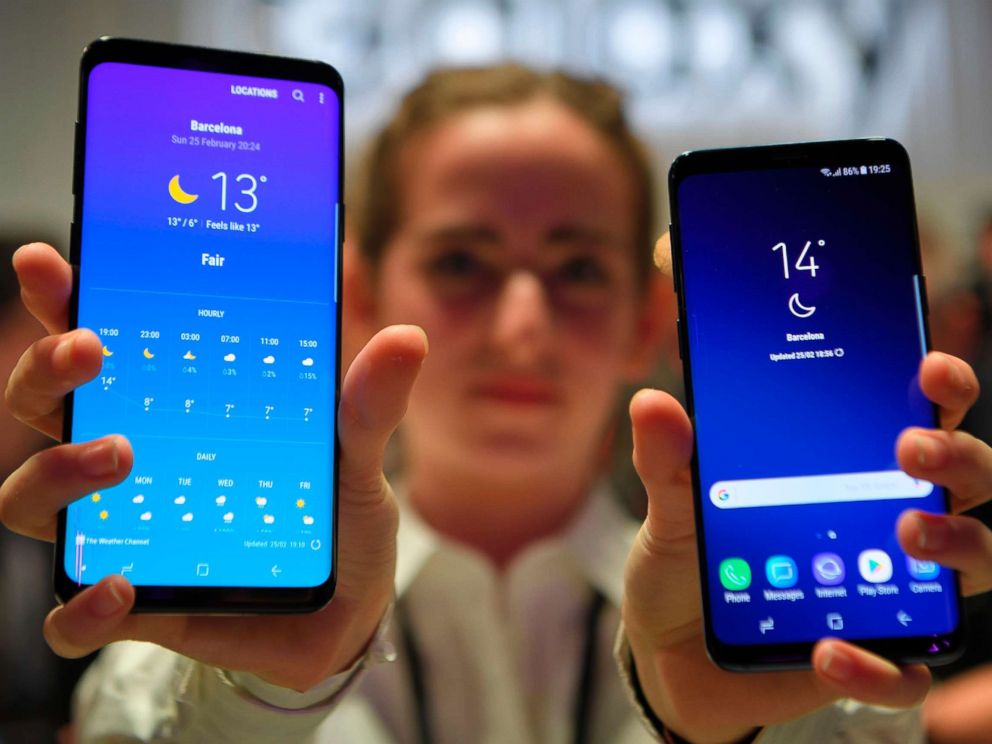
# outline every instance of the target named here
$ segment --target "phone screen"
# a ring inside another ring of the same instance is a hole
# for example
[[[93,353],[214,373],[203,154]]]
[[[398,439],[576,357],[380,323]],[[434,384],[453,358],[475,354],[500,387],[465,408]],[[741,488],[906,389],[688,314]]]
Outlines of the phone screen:
[[[927,350],[924,290],[920,273],[910,172],[900,147],[879,146],[866,152],[820,149],[820,162],[786,165],[771,161],[684,175],[673,194],[679,233],[685,362],[696,435],[697,513],[702,517],[704,592],[714,641],[721,647],[774,646],[809,643],[828,635],[857,640],[947,635],[959,626],[955,575],[934,563],[910,559],[899,547],[894,530],[899,514],[909,507],[935,512],[946,511],[943,489],[900,472],[895,456],[894,443],[905,426],[935,426],[934,409],[918,387],[918,367]],[[933,654],[948,650],[936,641],[922,646]]]
[[[110,433],[125,434],[134,448],[134,469],[122,484],[88,495],[67,508],[63,570],[73,584],[92,584],[108,574],[122,573],[136,586],[215,587],[313,587],[326,583],[332,574],[339,309],[337,301],[341,101],[333,87],[317,83],[140,64],[101,61],[85,79],[83,199],[77,210],[79,257],[77,325],[97,332],[103,345],[103,367],[97,378],[74,392],[67,427],[72,441],[82,442]]]

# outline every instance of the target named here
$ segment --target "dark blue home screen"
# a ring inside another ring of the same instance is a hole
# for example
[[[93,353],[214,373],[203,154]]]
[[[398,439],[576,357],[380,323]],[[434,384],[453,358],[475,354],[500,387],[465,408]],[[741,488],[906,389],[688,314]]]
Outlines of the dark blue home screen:
[[[678,201],[686,321],[704,527],[706,583],[714,633],[724,644],[801,643],[827,635],[858,639],[946,633],[957,626],[954,574],[934,563],[910,560],[897,544],[894,528],[900,512],[911,507],[935,512],[945,510],[942,489],[899,471],[893,445],[905,426],[933,426],[933,411],[918,387],[918,367],[926,348],[921,293],[916,265],[914,219],[909,174],[897,163],[878,162],[841,169],[797,168],[692,175],[680,182]]]
[[[123,484],[88,495],[68,508],[64,570],[73,581],[90,584],[111,573],[121,573],[138,585],[298,587],[322,585],[330,575],[336,369],[336,284],[340,100],[331,88],[317,84],[107,62],[97,65],[89,76],[81,234],[78,325],[97,332],[103,345],[103,367],[97,378],[74,394],[71,439],[80,442],[114,432],[127,436],[134,449],[134,468]]]

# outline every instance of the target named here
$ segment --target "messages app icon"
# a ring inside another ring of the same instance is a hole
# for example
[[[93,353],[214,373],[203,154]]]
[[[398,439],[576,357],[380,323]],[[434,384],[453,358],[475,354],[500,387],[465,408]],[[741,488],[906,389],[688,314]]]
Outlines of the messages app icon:
[[[741,591],[746,589],[750,586],[751,580],[751,570],[749,564],[744,560],[740,558],[729,558],[724,560],[720,563],[719,570],[719,574],[721,583],[725,589],[732,591]]]
[[[798,571],[796,563],[791,557],[783,555],[776,555],[769,557],[766,563],[766,576],[770,585],[776,588],[791,588],[797,583],[798,577]]]

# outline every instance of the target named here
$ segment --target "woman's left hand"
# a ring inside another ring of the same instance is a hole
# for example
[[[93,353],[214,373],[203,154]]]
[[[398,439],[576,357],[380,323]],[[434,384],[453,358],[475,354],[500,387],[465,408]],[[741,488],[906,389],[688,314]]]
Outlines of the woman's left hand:
[[[634,397],[630,406],[634,432],[634,462],[648,492],[648,514],[627,560],[623,615],[643,690],[654,711],[669,728],[694,742],[735,740],[757,727],[796,719],[838,698],[849,697],[872,703],[900,707],[918,703],[930,688],[930,672],[922,665],[900,667],[842,640],[824,639],[815,646],[810,671],[739,674],[721,670],[707,658],[704,641],[690,470],[693,436],[688,416],[675,399],[659,391],[643,390]],[[897,452],[900,465],[907,473],[949,487],[955,512],[977,505],[992,496],[992,449],[964,432],[953,431],[978,396],[978,382],[971,368],[960,359],[933,352],[921,363],[920,380],[924,394],[940,407],[941,430],[909,429],[898,438]],[[970,594],[992,587],[992,533],[975,519],[958,516],[937,516],[910,510],[899,519],[898,534],[903,548],[909,553],[960,570],[963,589]]]

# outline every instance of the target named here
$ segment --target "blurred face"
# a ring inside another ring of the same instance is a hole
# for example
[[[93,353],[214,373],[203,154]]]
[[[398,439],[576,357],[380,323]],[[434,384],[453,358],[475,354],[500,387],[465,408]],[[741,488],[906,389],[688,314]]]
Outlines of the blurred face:
[[[400,172],[400,226],[385,250],[373,290],[374,324],[413,323],[425,328],[431,349],[416,385],[403,426],[404,461],[411,477],[426,473],[478,480],[487,487],[583,487],[596,472],[620,383],[643,375],[652,355],[645,338],[645,306],[636,273],[634,238],[636,202],[631,178],[606,141],[561,105],[542,100],[510,107],[483,108],[454,116],[414,138],[404,149]]]

